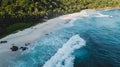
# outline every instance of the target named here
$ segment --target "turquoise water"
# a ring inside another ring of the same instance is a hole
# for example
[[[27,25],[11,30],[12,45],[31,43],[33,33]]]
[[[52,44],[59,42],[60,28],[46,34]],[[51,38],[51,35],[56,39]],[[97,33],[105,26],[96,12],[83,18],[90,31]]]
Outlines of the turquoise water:
[[[19,57],[12,61],[11,60],[11,65],[10,63],[9,67],[46,67],[45,63],[46,64],[49,64],[48,67],[120,67],[120,10],[116,9],[117,10],[110,10],[96,11],[92,11],[88,12],[88,16],[87,17],[77,18],[75,19],[73,24],[72,26],[67,26],[55,31],[54,31],[42,39],[40,39],[34,44],[35,46],[31,49],[25,52]],[[77,45],[77,47],[75,46],[78,42],[81,43],[85,44],[83,45]],[[67,44],[68,46],[68,47],[65,47],[63,46]],[[61,53],[59,52],[62,50],[65,50]],[[67,48],[70,46],[73,46],[69,48],[71,49]],[[83,42],[84,40],[86,42],[84,43]],[[59,49],[60,47],[62,49],[60,50]],[[59,55],[62,54],[61,56]],[[55,62],[50,62],[53,61]],[[67,24],[69,25],[69,23]],[[82,38],[82,41],[81,40]],[[78,47],[80,48],[77,48]],[[66,57],[63,57],[64,56]]]

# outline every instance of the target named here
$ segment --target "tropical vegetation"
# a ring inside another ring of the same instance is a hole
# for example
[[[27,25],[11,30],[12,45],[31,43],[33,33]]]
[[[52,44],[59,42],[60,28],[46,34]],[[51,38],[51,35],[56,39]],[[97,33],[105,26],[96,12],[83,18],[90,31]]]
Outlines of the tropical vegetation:
[[[120,7],[120,3],[119,0],[0,0],[0,37],[2,37],[8,34],[15,32],[15,31],[23,29],[29,27],[38,23],[39,22],[43,22],[43,19],[46,18],[50,19],[51,18],[61,15],[70,13],[77,12],[84,9],[94,9],[110,7]]]

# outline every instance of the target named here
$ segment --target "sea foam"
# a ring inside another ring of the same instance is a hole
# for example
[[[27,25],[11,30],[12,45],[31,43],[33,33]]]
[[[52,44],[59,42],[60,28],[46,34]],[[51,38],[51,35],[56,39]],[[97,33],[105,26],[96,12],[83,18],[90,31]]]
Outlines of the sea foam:
[[[85,46],[86,43],[84,39],[82,39],[79,35],[76,35],[72,36],[64,45],[63,43],[63,47],[59,49],[55,55],[50,58],[51,59],[47,61],[43,66],[44,67],[73,67],[74,61],[74,57],[75,59],[74,55],[72,55],[73,52],[78,49],[84,46]]]

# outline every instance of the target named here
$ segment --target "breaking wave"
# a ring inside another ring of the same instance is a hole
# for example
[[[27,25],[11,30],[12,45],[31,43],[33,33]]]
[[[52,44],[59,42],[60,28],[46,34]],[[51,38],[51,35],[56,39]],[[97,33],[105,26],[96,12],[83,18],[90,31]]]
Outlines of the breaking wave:
[[[74,55],[72,55],[73,52],[78,49],[84,46],[85,46],[85,42],[81,37],[80,39],[79,35],[75,35],[71,37],[67,42],[68,43],[66,43],[62,46],[63,47],[59,49],[55,55],[51,57],[51,59],[46,62],[43,66],[44,67],[73,67],[74,65],[73,66],[74,62],[74,57],[75,59]]]

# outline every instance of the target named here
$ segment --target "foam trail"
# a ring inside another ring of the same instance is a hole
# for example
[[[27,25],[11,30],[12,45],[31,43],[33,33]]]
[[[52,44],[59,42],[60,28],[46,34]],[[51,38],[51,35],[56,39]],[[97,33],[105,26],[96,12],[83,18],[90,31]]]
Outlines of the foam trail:
[[[101,13],[97,11],[92,10],[86,13],[88,13],[88,16],[95,17],[111,17],[113,16],[107,15],[101,14]]]
[[[74,26],[74,22],[78,19],[76,18],[72,18],[70,21],[69,20],[65,26],[66,27],[70,27]]]
[[[95,17],[111,17],[113,16],[105,15],[100,13],[96,13],[99,15]]]
[[[43,66],[44,67],[73,67],[74,59],[75,58],[72,54],[75,50],[80,48],[86,45],[84,44],[86,43],[83,39],[78,36],[80,35],[75,35],[71,37],[67,42],[67,43],[64,44],[62,48],[59,49],[55,55],[51,57],[51,59],[46,62]]]

